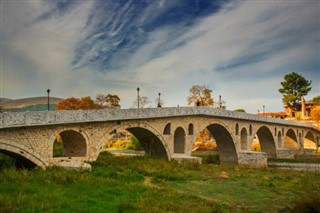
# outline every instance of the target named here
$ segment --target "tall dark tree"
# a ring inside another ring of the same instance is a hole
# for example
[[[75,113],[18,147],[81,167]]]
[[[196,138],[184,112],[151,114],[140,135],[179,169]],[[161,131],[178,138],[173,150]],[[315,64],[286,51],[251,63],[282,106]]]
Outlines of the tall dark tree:
[[[289,105],[297,108],[297,104],[301,102],[301,97],[306,96],[311,89],[312,89],[311,85],[312,81],[310,81],[306,80],[303,76],[297,73],[293,72],[292,73],[286,74],[284,77],[284,81],[281,82],[282,88],[279,89],[279,92],[284,95],[283,96],[282,100],[284,104]]]

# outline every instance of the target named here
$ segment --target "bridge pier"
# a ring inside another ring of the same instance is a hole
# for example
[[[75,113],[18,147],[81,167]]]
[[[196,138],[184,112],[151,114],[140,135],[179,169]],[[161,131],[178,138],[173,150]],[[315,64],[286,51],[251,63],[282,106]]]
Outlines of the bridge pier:
[[[292,159],[294,158],[295,150],[289,149],[278,149],[277,152],[277,158],[281,158]]]
[[[263,152],[245,151],[241,151],[239,152],[238,153],[238,164],[240,165],[256,167],[267,167],[267,153]]]

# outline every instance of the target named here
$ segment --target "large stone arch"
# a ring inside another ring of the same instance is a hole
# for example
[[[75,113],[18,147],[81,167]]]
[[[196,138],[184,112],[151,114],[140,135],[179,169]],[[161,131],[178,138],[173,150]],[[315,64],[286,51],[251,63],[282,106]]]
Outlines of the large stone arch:
[[[19,162],[22,166],[29,167],[33,167],[37,166],[42,168],[45,169],[47,165],[40,155],[34,152],[29,148],[17,143],[12,141],[8,142],[6,141],[0,140],[0,152],[5,154],[19,161]]]
[[[207,128],[213,136],[214,137],[216,141],[219,154],[220,162],[222,164],[229,163],[233,163],[237,164],[238,162],[238,156],[236,147],[234,141],[235,141],[231,133],[231,132],[226,125],[220,122],[214,122],[216,123],[207,124],[203,129]]]
[[[260,144],[261,150],[262,151],[266,153],[268,157],[276,157],[276,147],[273,135],[269,128],[265,126],[261,126],[256,133],[257,136]]]
[[[294,130],[290,128],[290,130],[289,128],[284,136],[283,148],[286,149],[297,150],[299,149],[299,145],[297,136]]]
[[[305,136],[303,142],[303,144],[304,148],[315,149],[317,149],[317,143],[315,135],[310,131],[308,131]]]
[[[52,148],[51,152],[53,156],[53,146],[56,140],[57,135],[60,134],[61,137],[63,142],[63,152],[61,157],[88,157],[90,139],[88,135],[83,129],[76,128],[72,128],[64,127],[66,128],[61,128],[55,131],[50,138],[49,143]]]
[[[102,148],[104,143],[111,138],[110,133],[118,129],[124,129],[128,131],[136,137],[138,138],[146,153],[152,156],[163,157],[168,158],[166,159],[171,160],[171,153],[167,145],[166,141],[158,130],[147,123],[143,122],[128,122],[120,124],[110,126],[104,131],[103,136],[99,140],[98,147],[100,147],[95,155],[94,160],[97,159]]]
[[[186,136],[186,134],[183,128],[182,127],[178,127],[178,129],[177,127],[174,133],[174,153],[178,153],[181,154],[185,153]]]

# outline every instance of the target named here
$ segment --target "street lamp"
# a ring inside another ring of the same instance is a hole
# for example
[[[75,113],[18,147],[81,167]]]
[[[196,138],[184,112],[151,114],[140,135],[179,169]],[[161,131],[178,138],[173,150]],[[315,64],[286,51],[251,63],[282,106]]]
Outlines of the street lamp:
[[[139,108],[139,94],[140,88],[138,86],[137,91],[137,98],[138,110]]]
[[[48,99],[47,101],[48,105],[47,103],[48,107],[48,112],[50,109],[50,108],[49,105],[50,107],[49,103],[50,105],[49,101],[49,97],[50,89],[47,89]]]
[[[263,116],[265,116],[265,105],[263,105]]]
[[[161,93],[159,92],[158,94],[159,98],[158,103],[158,107],[161,107],[161,103],[160,99]]]

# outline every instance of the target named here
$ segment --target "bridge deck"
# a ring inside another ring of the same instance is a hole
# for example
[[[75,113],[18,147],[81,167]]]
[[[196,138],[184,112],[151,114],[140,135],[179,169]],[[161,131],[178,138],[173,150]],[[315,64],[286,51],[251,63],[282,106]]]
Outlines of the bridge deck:
[[[319,129],[310,124],[291,121],[276,118],[261,116],[240,112],[236,112],[217,108],[201,107],[173,107],[171,108],[151,108],[129,109],[113,109],[91,110],[84,110],[52,111],[26,112],[16,112],[14,113],[10,112],[0,113],[0,129],[7,128],[30,126],[36,126],[77,123],[90,122],[114,121],[133,120],[155,118],[189,116],[204,116],[240,120],[245,120],[254,122],[278,124],[292,126],[310,128],[320,131]]]

